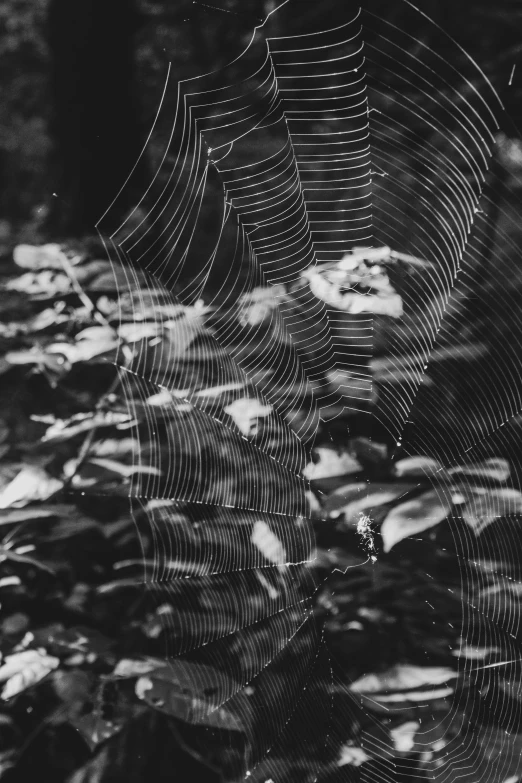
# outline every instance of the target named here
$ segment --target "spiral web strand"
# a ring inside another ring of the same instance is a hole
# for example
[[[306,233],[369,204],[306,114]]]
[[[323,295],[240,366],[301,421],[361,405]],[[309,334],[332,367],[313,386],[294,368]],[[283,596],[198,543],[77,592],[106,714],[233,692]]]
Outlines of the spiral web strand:
[[[279,759],[296,759],[312,746],[327,754],[360,707],[338,675],[314,615],[314,603],[324,583],[314,572],[314,539],[302,471],[318,428],[329,411],[368,414],[360,400],[372,393],[375,339],[373,315],[353,325],[311,293],[303,272],[341,258],[355,246],[396,248],[430,263],[421,276],[408,272],[398,279],[405,316],[391,337],[385,364],[390,383],[381,383],[370,425],[412,453],[434,453],[445,466],[512,451],[521,403],[514,358],[494,346],[490,382],[497,390],[495,405],[483,399],[473,423],[460,422],[466,396],[454,406],[455,431],[442,437],[417,404],[438,349],[456,339],[457,357],[465,355],[458,336],[469,316],[463,304],[481,260],[491,198],[484,194],[501,105],[482,72],[449,40],[443,56],[367,9],[346,9],[346,22],[325,31],[270,37],[270,18],[256,30],[243,55],[221,71],[174,85],[169,75],[156,122],[169,131],[160,165],[136,209],[140,219],[113,226],[110,209],[98,226],[119,269],[114,273],[132,308],[121,312],[121,322],[148,322],[148,347],[119,356],[121,384],[130,413],[141,422],[130,496],[138,530],[153,541],[155,557],[145,563],[144,582],[159,602],[175,608],[165,616],[170,654],[215,670],[211,709],[230,708],[246,728],[247,743],[234,774],[240,778],[290,780]],[[458,523],[452,530],[460,565],[456,580],[463,590],[450,621],[438,612],[436,584],[425,601],[434,625],[461,623],[463,640],[500,649],[500,660],[517,662],[519,623],[515,602],[500,600],[506,592],[519,593],[522,575],[498,570],[518,534],[511,522],[499,538],[478,538]],[[464,691],[457,706],[447,700],[447,726],[453,725],[464,702],[494,693],[494,708],[510,718],[489,763],[490,780],[505,780],[511,772],[519,714],[517,686],[509,687],[509,667],[478,668],[465,658],[456,658],[459,678],[474,677],[476,688]],[[432,780],[484,780],[484,730],[450,738],[443,763],[431,767]],[[272,309],[265,337],[225,316],[230,303],[261,285],[271,288],[278,307]],[[375,729],[376,720],[363,704],[365,747],[384,764],[368,774],[362,766],[360,780],[393,780],[400,770],[385,767],[391,752]],[[225,409],[246,396],[271,413],[252,431],[240,430]],[[213,331],[194,347],[194,339],[205,316]],[[405,381],[393,382],[404,370],[404,351],[410,358]],[[426,539],[417,539],[421,573]],[[307,770],[306,780],[316,780],[321,766]],[[407,0],[403,13],[422,16]],[[164,308],[165,321],[146,321]],[[263,531],[265,545],[257,546],[256,532]],[[213,203],[213,224],[204,222]]]

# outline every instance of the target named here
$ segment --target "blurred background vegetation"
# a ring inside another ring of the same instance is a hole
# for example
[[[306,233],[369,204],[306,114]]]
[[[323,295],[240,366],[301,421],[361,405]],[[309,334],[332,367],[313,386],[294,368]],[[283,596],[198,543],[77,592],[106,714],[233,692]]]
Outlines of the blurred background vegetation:
[[[53,238],[93,234],[95,223],[112,201],[137,158],[154,119],[160,100],[170,61],[174,82],[217,69],[235,58],[249,40],[254,26],[277,5],[271,0],[220,0],[211,4],[163,0],[77,0],[6,0],[0,11],[0,60],[1,76],[0,137],[0,238],[4,243],[12,236],[38,231]],[[459,43],[478,63],[500,94],[513,124],[505,130],[513,137],[522,113],[522,70],[516,68],[521,48],[522,10],[516,0],[502,0],[494,5],[484,0],[464,0],[457,4],[442,0],[423,0],[418,6]],[[281,8],[267,29],[269,35],[282,35],[291,29],[293,34],[346,20],[346,5],[336,0],[325,0],[320,5],[302,0]],[[443,57],[447,39],[427,22],[424,29],[418,18],[404,15],[404,5],[372,0],[367,7],[404,31],[404,45],[418,47],[421,42],[433,47]],[[162,135],[156,135],[142,162],[142,184],[155,168],[162,151]],[[406,29],[414,18],[415,28]]]

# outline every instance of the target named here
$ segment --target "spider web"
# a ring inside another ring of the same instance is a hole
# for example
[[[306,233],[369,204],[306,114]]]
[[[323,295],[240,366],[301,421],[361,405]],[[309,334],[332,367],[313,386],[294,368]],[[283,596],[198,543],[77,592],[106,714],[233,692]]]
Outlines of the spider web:
[[[133,214],[121,225],[113,225],[111,207],[98,225],[118,269],[115,275],[131,304],[133,321],[147,321],[147,313],[179,311],[167,333],[160,322],[149,335],[148,348],[129,354],[122,343],[118,369],[130,412],[144,417],[130,495],[138,530],[154,542],[155,558],[145,562],[144,582],[160,603],[175,607],[164,619],[169,632],[169,655],[213,667],[218,677],[209,700],[213,711],[226,706],[240,717],[248,741],[233,775],[260,780],[283,780],[280,759],[300,759],[312,748],[326,757],[359,708],[337,674],[314,613],[314,601],[323,584],[314,570],[314,535],[302,472],[319,427],[328,416],[356,414],[367,417],[369,432],[382,433],[407,453],[433,453],[448,467],[464,456],[473,462],[494,452],[513,455],[521,403],[515,361],[501,334],[491,336],[490,375],[460,378],[461,400],[454,400],[447,431],[441,433],[420,406],[432,362],[441,346],[454,346],[457,363],[467,354],[462,334],[471,318],[467,304],[490,231],[491,196],[484,195],[501,105],[485,75],[447,36],[442,55],[371,11],[346,5],[346,21],[330,29],[282,36],[270,32],[286,2],[257,28],[243,54],[223,70],[176,84],[170,72],[150,139],[163,128],[170,129],[156,173]],[[389,339],[385,359],[374,358],[376,321],[371,314],[355,323],[314,296],[303,272],[340,259],[355,246],[378,247],[384,244],[430,263],[418,276],[407,267],[391,273],[404,303],[404,317]],[[495,560],[506,558],[516,534],[511,528],[496,540],[494,558],[486,543],[457,528],[455,538],[461,564],[463,637],[476,642],[480,633],[510,661],[517,658],[518,615],[498,605],[496,592],[478,606],[471,578],[521,581],[496,572]],[[450,746],[447,763],[432,768],[433,779],[479,779],[483,736],[473,732]],[[260,285],[271,288],[276,302],[265,337],[226,316],[231,304]],[[513,718],[491,763],[494,780],[507,778],[517,722],[516,690],[506,687],[506,670],[499,666],[496,708]],[[249,397],[271,412],[265,425],[247,434],[235,425],[222,400]],[[469,389],[479,381],[489,386],[472,421],[465,418]],[[366,710],[368,746],[385,760],[390,753],[372,731],[374,720]],[[366,407],[377,366],[393,381],[380,384],[378,404]],[[204,317],[211,322],[212,335],[192,346]],[[396,779],[384,766],[360,779]],[[426,17],[406,0],[402,9],[430,27]],[[471,662],[459,659],[459,674],[466,676]],[[302,777],[317,780],[319,765]],[[148,404],[159,395],[162,406]]]

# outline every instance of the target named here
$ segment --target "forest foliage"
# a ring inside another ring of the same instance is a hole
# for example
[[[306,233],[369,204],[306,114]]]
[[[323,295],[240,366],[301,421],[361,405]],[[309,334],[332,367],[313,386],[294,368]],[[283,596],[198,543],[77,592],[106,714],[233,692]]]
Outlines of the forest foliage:
[[[178,365],[191,367],[193,402],[218,404],[230,418],[230,428],[254,438],[283,438],[270,408],[238,380],[212,388],[204,377],[213,314],[167,303],[146,309],[148,288],[124,291],[118,271],[85,247],[17,246],[2,276],[1,340],[2,403],[0,512],[2,572],[1,722],[6,744],[1,767],[8,781],[43,768],[54,781],[110,780],[116,773],[138,782],[144,768],[127,769],[134,725],[146,736],[168,729],[190,762],[229,781],[253,735],[255,711],[248,686],[231,706],[218,694],[235,686],[224,671],[186,656],[166,658],[164,653],[179,639],[182,610],[174,597],[157,601],[144,587],[160,563],[146,518],[153,513],[160,542],[171,526],[191,544],[171,567],[172,579],[193,569],[190,551],[210,545],[238,563],[253,546],[267,564],[285,563],[285,544],[280,532],[241,509],[244,484],[236,482],[234,441],[221,443],[221,462],[234,488],[234,529],[247,533],[229,537],[230,521],[175,499],[128,501],[139,471],[161,480],[152,460],[135,461],[136,443],[144,455],[155,453],[147,421],[181,417],[187,422],[198,413],[185,392],[165,388],[144,399],[136,385],[132,405],[114,365],[118,352],[154,356],[159,333],[175,345]],[[498,588],[493,571],[510,572],[502,548],[494,555],[498,526],[508,525],[522,513],[522,495],[506,458],[486,456],[481,462],[445,467],[429,456],[392,455],[389,446],[359,436],[334,447],[325,430],[302,473],[310,481],[309,502],[317,546],[304,566],[325,582],[313,597],[318,624],[323,623],[339,681],[334,691],[352,703],[352,718],[326,752],[310,745],[309,758],[281,757],[281,771],[307,781],[313,763],[321,760],[322,780],[334,780],[338,770],[392,762],[421,773],[443,754],[449,737],[482,727],[486,743],[476,771],[484,766],[508,718],[465,698],[478,685],[471,672],[463,677],[457,661],[494,663],[503,650],[485,643],[480,623],[464,628],[462,612],[463,591],[457,542],[462,539],[488,546],[488,561],[476,559],[469,575],[485,613],[493,599],[507,616],[518,599],[510,584]],[[218,636],[226,631],[220,595],[230,589],[224,573],[197,597],[202,619]],[[271,316],[260,291],[228,315],[246,330]],[[261,621],[278,590],[262,578],[247,585]],[[198,420],[196,440],[177,441],[185,460],[217,445]],[[496,683],[480,673],[485,703],[496,699]],[[457,698],[459,721],[444,722],[449,703]],[[175,760],[147,760],[156,775]],[[401,705],[400,717],[390,717],[388,704]],[[131,300],[140,299],[139,319]],[[258,645],[267,631],[260,623]],[[231,646],[230,657],[245,654]],[[426,604],[437,608],[427,615]]]

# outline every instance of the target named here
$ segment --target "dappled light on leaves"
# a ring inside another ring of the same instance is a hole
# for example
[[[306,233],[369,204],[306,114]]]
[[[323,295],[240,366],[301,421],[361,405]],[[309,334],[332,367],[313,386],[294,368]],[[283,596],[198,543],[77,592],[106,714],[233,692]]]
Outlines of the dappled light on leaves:
[[[8,569],[2,588],[9,590],[2,700],[21,699],[48,687],[57,703],[52,721],[74,727],[91,751],[120,740],[143,718],[171,728],[177,741],[206,741],[227,781],[328,783],[328,776],[357,774],[361,783],[392,780],[386,770],[447,783],[481,780],[486,763],[498,783],[520,749],[519,596],[520,492],[520,403],[515,363],[505,339],[474,332],[475,278],[487,240],[484,193],[502,106],[481,69],[407,0],[398,4],[420,35],[414,39],[376,7],[345,8],[329,29],[308,30],[295,3],[284,3],[254,29],[241,56],[220,70],[177,83],[170,71],[149,143],[165,124],[164,154],[132,215],[119,207],[134,172],[98,224],[110,260],[58,244],[18,245],[1,288],[26,308],[2,322],[1,377],[27,379],[38,405],[13,433],[9,412],[0,433],[0,514],[0,560]],[[36,602],[45,590],[65,611],[34,626],[24,591]],[[440,36],[443,55],[427,44]]]

